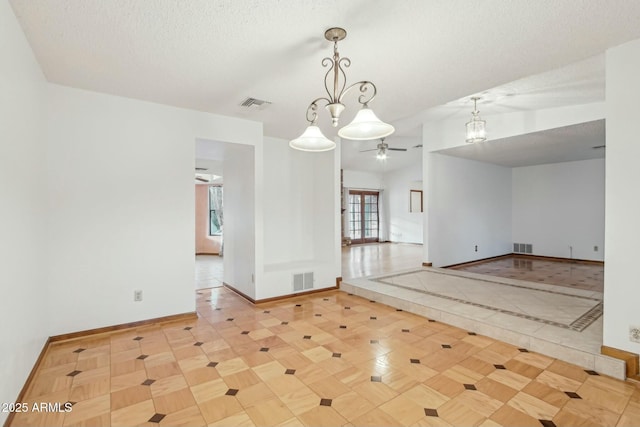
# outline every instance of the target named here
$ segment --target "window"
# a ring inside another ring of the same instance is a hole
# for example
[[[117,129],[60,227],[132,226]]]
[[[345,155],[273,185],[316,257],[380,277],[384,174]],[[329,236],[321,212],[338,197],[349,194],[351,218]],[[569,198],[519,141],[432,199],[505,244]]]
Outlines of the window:
[[[209,203],[210,219],[209,236],[217,236],[222,235],[223,217],[223,190],[222,186],[209,186]]]

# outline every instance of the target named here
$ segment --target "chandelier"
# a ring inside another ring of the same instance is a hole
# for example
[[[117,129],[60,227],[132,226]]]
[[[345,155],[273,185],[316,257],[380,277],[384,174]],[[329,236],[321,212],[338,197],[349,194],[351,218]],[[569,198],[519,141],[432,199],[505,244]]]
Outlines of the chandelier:
[[[356,87],[360,93],[358,101],[362,106],[351,123],[338,130],[338,134],[341,138],[355,140],[368,140],[382,138],[393,133],[395,129],[392,125],[382,122],[367,105],[377,94],[376,86],[370,81],[362,80],[347,87],[345,69],[352,63],[348,57],[341,58],[337,48],[338,42],[346,37],[346,30],[339,28],[329,28],[324,35],[325,39],[334,43],[334,50],[333,57],[325,57],[322,61],[323,67],[330,67],[325,75],[325,89],[328,96],[314,99],[307,108],[306,119],[310,124],[301,136],[291,141],[289,145],[295,149],[306,151],[326,151],[334,149],[336,144],[324,136],[317,124],[317,112],[319,104],[323,102],[332,119],[332,126],[338,127],[340,115],[345,108],[342,102],[344,96]],[[332,90],[329,89],[331,80],[333,84]]]
[[[472,117],[470,121],[466,123],[466,143],[475,143],[484,141],[487,139],[485,126],[486,122],[480,119],[476,104],[480,97],[472,97],[471,99],[474,103],[474,109],[472,113]]]

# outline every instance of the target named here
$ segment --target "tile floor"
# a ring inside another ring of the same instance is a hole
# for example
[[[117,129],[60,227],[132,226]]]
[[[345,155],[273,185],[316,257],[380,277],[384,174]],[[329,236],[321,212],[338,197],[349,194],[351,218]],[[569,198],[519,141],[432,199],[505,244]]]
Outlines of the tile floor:
[[[599,264],[576,261],[572,262],[534,259],[515,255],[509,257],[458,266],[451,269],[507,278],[511,278],[528,281],[552,284],[566,287],[603,292],[604,278],[604,266]]]
[[[195,266],[195,285],[196,289],[203,289],[223,286],[223,258],[217,255],[196,255]]]
[[[465,330],[339,291],[329,291],[254,307],[225,288],[197,291],[198,320],[163,324],[51,345],[25,399],[27,403],[55,402],[72,404],[71,412],[16,413],[12,426],[131,425],[250,426],[256,425],[355,426],[577,426],[581,425],[640,426],[640,385],[622,381]]]

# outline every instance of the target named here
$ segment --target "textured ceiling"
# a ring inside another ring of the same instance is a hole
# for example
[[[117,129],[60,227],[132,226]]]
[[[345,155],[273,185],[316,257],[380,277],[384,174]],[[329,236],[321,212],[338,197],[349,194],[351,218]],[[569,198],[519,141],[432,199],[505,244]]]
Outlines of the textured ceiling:
[[[340,53],[353,61],[347,72],[347,81],[372,80],[378,85],[379,95],[371,105],[381,118],[398,126],[398,136],[418,136],[417,124],[425,111],[530,75],[557,68],[603,53],[607,48],[640,37],[640,2],[599,0],[564,1],[550,0],[353,0],[349,1],[305,0],[194,0],[186,1],[164,0],[9,0],[49,81],[59,84],[204,111],[263,121],[266,135],[290,139],[301,133],[305,126],[304,113],[309,101],[323,94],[322,58],[330,55],[332,46],[322,38],[326,28],[339,25],[347,29],[348,37],[339,44]],[[242,109],[238,104],[248,96],[273,102],[266,108]],[[336,135],[325,115],[319,123],[329,137]],[[343,123],[351,119],[356,109],[351,99],[344,114]],[[553,102],[568,103],[562,98]]]

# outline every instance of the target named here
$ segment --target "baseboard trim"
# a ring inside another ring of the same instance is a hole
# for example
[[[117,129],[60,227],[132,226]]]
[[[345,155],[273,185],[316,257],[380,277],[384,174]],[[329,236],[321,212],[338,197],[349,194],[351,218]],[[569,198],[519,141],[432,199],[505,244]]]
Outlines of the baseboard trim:
[[[336,288],[339,289],[340,287],[340,285],[342,281],[343,280],[341,276],[340,277],[336,277]]]
[[[604,266],[604,261],[591,260],[577,259],[571,258],[555,257],[539,255],[526,254],[516,253],[512,253],[511,256],[516,256],[522,258],[528,258],[534,260],[546,260],[553,261],[574,263],[587,264],[591,264]]]
[[[431,267],[433,266],[432,262],[422,262],[422,266],[425,267]]]
[[[51,342],[51,337],[48,337],[39,355],[15,401],[16,402],[24,402],[26,394],[30,387],[34,379],[36,374],[40,367],[48,350],[49,346]],[[15,411],[10,411],[3,425],[5,427],[11,426],[15,415]]]
[[[211,255],[218,256],[221,254],[217,253],[200,252],[196,252],[195,255]]]
[[[50,342],[55,342],[81,338],[92,335],[107,333],[159,323],[163,323],[176,321],[197,319],[198,315],[195,311],[194,312],[190,312],[166,316],[127,323],[92,329],[70,333],[52,336],[49,338]]]
[[[515,254],[509,253],[505,254],[471,261],[453,264],[441,267],[444,268],[449,268],[454,269],[458,267],[475,265],[476,264],[494,260],[497,260],[510,257]]]
[[[249,302],[255,305],[274,302],[297,297],[302,296],[308,295],[321,292],[339,290],[339,285],[331,287],[319,289],[314,289],[302,292],[287,294],[279,296],[256,300],[243,293],[227,283],[222,284],[231,291],[237,294]]]
[[[448,268],[453,269],[470,266],[490,261],[514,257],[542,261],[546,260],[550,261],[598,265],[605,266],[603,261],[588,260],[547,256],[527,254],[515,253],[506,254],[490,257],[480,259],[471,261],[444,266],[441,268]]]
[[[223,286],[233,292],[240,296],[246,300],[253,304],[256,304],[256,300],[252,298],[240,291],[234,287],[225,282],[223,282]]]
[[[601,354],[625,361],[626,365],[626,376],[635,380],[640,380],[639,364],[640,356],[637,354],[623,350],[603,345],[601,347]]]
[[[295,293],[274,297],[258,300],[257,299],[256,304],[260,304],[273,302],[301,296],[304,296],[317,293],[329,291],[334,291],[339,289],[338,285],[331,287],[319,289],[315,289],[302,292]]]

